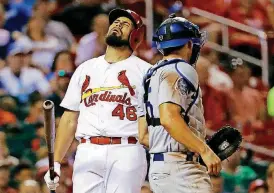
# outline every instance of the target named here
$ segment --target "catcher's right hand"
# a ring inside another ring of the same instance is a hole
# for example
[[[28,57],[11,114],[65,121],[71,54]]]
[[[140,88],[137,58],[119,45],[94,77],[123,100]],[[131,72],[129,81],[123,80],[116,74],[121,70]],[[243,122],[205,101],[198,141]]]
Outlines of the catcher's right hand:
[[[44,177],[45,183],[46,181],[47,187],[51,190],[56,190],[56,189],[59,185],[59,180],[61,173],[60,167],[60,163],[56,162],[54,162],[54,170],[56,178],[55,176],[54,180],[51,180],[50,178],[50,174],[49,169],[47,172]]]
[[[203,153],[200,154],[200,155],[205,165],[207,166],[209,176],[210,175],[218,175],[222,168],[221,164],[221,160],[205,143],[206,149]]]

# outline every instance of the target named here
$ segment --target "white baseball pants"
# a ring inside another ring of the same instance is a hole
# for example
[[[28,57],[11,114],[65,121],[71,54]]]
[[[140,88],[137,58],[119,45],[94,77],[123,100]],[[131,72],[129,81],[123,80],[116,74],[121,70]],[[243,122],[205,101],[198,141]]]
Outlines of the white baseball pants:
[[[74,164],[73,179],[73,193],[141,193],[141,188],[144,182],[147,170],[147,164],[145,150],[140,144],[128,144],[106,145],[99,145],[88,143],[83,143],[78,145]]]

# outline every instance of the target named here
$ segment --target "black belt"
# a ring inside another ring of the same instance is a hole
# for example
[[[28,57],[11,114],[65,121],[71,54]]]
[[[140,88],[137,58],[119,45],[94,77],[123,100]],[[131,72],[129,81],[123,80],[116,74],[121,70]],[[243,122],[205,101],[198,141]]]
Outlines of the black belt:
[[[148,118],[148,116],[146,116],[147,120],[148,126],[154,126],[152,127],[159,126],[161,125],[160,118]]]
[[[148,116],[146,116],[146,120],[148,124],[148,126],[154,126],[152,127],[159,126],[161,125],[160,118],[148,118]],[[189,117],[188,116],[184,116],[184,119],[187,124],[189,124]]]

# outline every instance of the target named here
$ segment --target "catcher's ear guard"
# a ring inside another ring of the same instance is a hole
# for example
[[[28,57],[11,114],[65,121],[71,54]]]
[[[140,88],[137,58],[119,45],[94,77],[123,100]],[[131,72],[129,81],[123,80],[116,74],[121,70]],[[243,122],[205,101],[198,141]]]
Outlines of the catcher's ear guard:
[[[212,136],[207,142],[208,145],[213,151],[222,161],[228,158],[229,157],[238,150],[242,141],[242,136],[240,132],[236,129],[228,125],[227,125],[223,127]],[[201,158],[200,161],[201,159],[200,163],[204,165],[204,164]]]
[[[193,47],[192,49],[192,53],[189,63],[193,65],[196,64],[197,61],[200,54],[200,51],[203,46],[206,42],[207,38],[207,33],[206,31],[202,31],[201,33],[200,31],[200,39],[198,38],[192,38]]]

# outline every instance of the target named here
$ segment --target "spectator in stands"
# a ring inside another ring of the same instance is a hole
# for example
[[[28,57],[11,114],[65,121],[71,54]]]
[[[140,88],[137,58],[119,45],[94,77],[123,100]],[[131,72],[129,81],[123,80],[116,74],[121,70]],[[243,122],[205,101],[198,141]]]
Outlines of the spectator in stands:
[[[216,51],[212,50],[204,49],[201,55],[205,57],[210,61],[211,65],[210,72],[210,77],[209,81],[210,85],[211,85],[218,90],[225,90],[230,89],[233,87],[233,83],[230,77],[227,73],[224,72],[223,66],[225,61],[221,62],[220,61],[220,56]],[[263,83],[261,77],[255,77],[256,73],[257,75],[258,73],[256,68],[254,68],[253,74],[249,79],[249,83],[248,81],[249,86],[262,92],[265,93],[268,89]]]
[[[32,141],[31,143],[32,151],[35,152],[39,150],[39,148],[44,147],[46,147],[45,135],[45,131],[44,124],[43,122],[39,122],[35,124],[34,125],[34,126],[36,130],[36,136]]]
[[[266,0],[267,6],[262,5],[264,6],[262,7],[266,9],[266,10],[269,21],[270,26],[271,25],[273,31],[274,29],[274,16],[273,18],[274,12],[274,4],[272,0],[272,4],[270,0]],[[261,2],[266,2],[264,1],[258,1]]]
[[[16,116],[14,112],[16,108],[16,103],[14,99],[9,96],[5,95],[0,97],[0,126],[2,126],[8,124],[14,124],[18,121],[17,120]]]
[[[73,73],[76,67],[74,63],[74,58],[70,51],[68,50],[63,50],[61,51],[56,53],[56,55],[55,55],[51,69],[51,74],[47,76],[49,80],[54,80],[54,79],[59,72],[60,71],[62,70],[68,73]],[[54,87],[54,85],[51,86]],[[57,88],[53,89],[54,90]]]
[[[220,92],[215,89],[210,85],[209,84],[209,70],[211,66],[210,62],[205,58],[200,56],[197,62],[196,68],[199,78],[200,87],[202,90],[202,96],[203,100],[202,100],[204,108],[204,114],[206,122],[206,126],[211,129],[215,130],[219,129],[219,128],[227,118],[226,115],[226,110],[224,93]]]
[[[208,3],[202,3],[198,0],[185,0],[185,5],[188,9],[193,7],[209,12],[220,16],[225,17],[229,7],[229,1],[219,0],[211,0],[206,2]],[[218,23],[204,17],[198,16],[200,15],[190,14],[189,16],[185,16],[191,21],[199,26],[199,27],[208,32],[208,37],[210,41],[217,42],[219,41],[219,37],[221,30],[221,25]]]
[[[34,17],[31,17],[27,25],[26,30],[26,35],[22,35],[18,37],[16,42],[17,46],[23,47],[25,49],[29,49],[33,52],[32,56],[32,60],[34,64],[41,68],[44,73],[47,74],[51,71],[50,70],[55,54],[62,49],[62,46],[58,40],[58,39],[52,36],[48,36],[45,32],[45,28],[46,22],[42,17],[36,16],[32,16]]]
[[[238,58],[234,58],[231,63],[227,68],[229,74],[233,82],[233,88],[227,91],[227,105],[229,113],[230,118],[237,123],[243,126],[247,124],[251,125],[257,128],[262,128],[263,124],[262,120],[264,120],[266,106],[265,105],[262,96],[259,91],[256,90],[249,87],[248,84],[251,72],[247,65],[242,59]]]
[[[79,45],[77,49],[76,57],[76,61],[75,62],[77,66],[86,61],[95,57],[101,56],[101,55],[105,53],[106,45],[105,40],[106,32],[107,34],[109,24],[108,17],[106,14],[100,14],[96,16],[92,19],[91,26],[91,30],[92,32],[82,37],[79,43]]]
[[[10,187],[9,188],[8,182],[9,184],[10,174],[9,167],[5,165],[0,165],[0,192],[3,193],[16,193],[18,192],[14,189]]]
[[[5,29],[4,30],[5,18],[5,10],[2,4],[0,4],[0,60],[4,60],[6,57],[8,49],[9,44],[10,46],[11,39],[11,35],[9,31]]]
[[[43,105],[44,99],[41,94],[40,94],[37,90],[29,95],[29,101],[30,105],[29,114],[27,118],[25,119],[25,123],[32,124],[39,122],[43,122],[44,119],[43,114]]]
[[[183,12],[183,3],[181,1],[177,1],[175,2],[170,6],[168,10],[169,14],[175,13],[177,17],[184,17]]]
[[[274,29],[271,24],[270,19],[273,23],[273,6],[269,0],[260,0],[262,1],[254,0],[232,0],[231,5],[229,10],[228,18],[247,25],[257,29]],[[234,28],[230,28],[231,35],[229,36],[230,40],[229,44],[238,51],[246,53],[258,58],[261,57],[260,50],[261,49],[258,37],[253,35]]]
[[[146,10],[145,8],[146,4],[145,0],[117,0],[116,3],[117,3],[117,7],[121,7],[125,9],[129,9],[136,12],[137,13],[142,17],[146,17]],[[154,0],[151,1],[154,3],[155,6],[155,3],[158,3],[156,2],[160,0],[154,1],[156,0]]]
[[[243,23],[252,27],[259,29],[263,29],[264,23],[266,18],[263,18],[266,16],[263,11],[259,4],[260,4],[259,1],[253,0],[232,0],[231,2],[231,6],[229,6],[235,10],[231,11],[230,11],[228,15],[230,19],[232,19],[241,23]],[[263,1],[265,2],[269,1],[267,0],[268,1]],[[258,6],[260,7],[255,7]]]
[[[67,51],[62,51],[57,54],[54,61],[53,68],[52,67],[54,77],[51,82],[52,86],[54,89],[53,93],[47,98],[55,103],[55,113],[56,117],[61,117],[65,109],[59,106],[64,96],[68,86],[71,77],[75,68],[70,53]]]
[[[220,57],[216,51],[212,50],[204,51],[202,56],[204,56],[210,62],[211,66],[209,70],[209,75],[210,73],[209,80],[209,84],[216,89],[219,90],[226,91],[224,90],[230,89],[233,87],[233,83],[229,75],[221,70],[221,63],[219,59],[219,57]]]
[[[162,21],[167,18],[170,13],[169,10],[174,4],[174,3],[178,1],[183,3],[186,1],[182,0],[168,0],[170,1],[162,0],[153,0],[154,4],[153,8],[154,10],[154,16],[153,14],[154,22],[154,27],[159,26]],[[139,11],[145,12],[145,10],[140,7],[141,10]]]
[[[24,4],[16,2],[17,1],[4,0],[0,0],[0,4],[2,4],[3,5],[6,12],[6,21],[4,27],[7,30],[11,32],[18,31],[22,31],[23,26],[26,24],[31,14],[31,10],[28,9]]]
[[[26,180],[22,182],[19,187],[19,193],[41,193],[41,189],[40,186],[37,181],[33,180]]]
[[[19,164],[19,160],[18,159],[14,157],[9,154],[9,150],[6,142],[6,134],[4,132],[0,131],[0,166],[3,165],[5,165],[11,167],[15,166]]]
[[[34,4],[33,11],[35,16],[39,16],[44,18],[46,22],[45,31],[45,32],[47,35],[56,37],[63,48],[68,49],[69,49],[76,46],[76,42],[72,34],[68,28],[64,23],[57,21],[52,20],[50,19],[51,9],[51,5],[50,7],[51,1],[49,0],[38,0],[35,5]]]
[[[15,47],[9,52],[8,61],[8,66],[1,70],[0,71],[0,80],[3,84],[4,89],[12,96],[16,97],[22,103],[26,103],[28,99],[29,94],[30,94],[36,90],[40,92],[43,95],[48,95],[50,92],[50,86],[48,82],[40,71],[36,69],[27,67],[23,67],[22,55],[24,54],[24,50],[20,47]]]
[[[250,87],[255,89],[259,91],[262,95],[264,99],[264,101],[267,97],[267,95],[269,88],[263,81],[262,77],[260,71],[261,73],[261,69],[257,69],[260,68],[262,67],[260,67],[255,65],[251,65],[253,66],[250,66],[250,68],[252,72],[251,71],[251,76],[249,80],[248,84]]]
[[[97,14],[104,13],[103,8],[102,10],[101,4],[104,0],[80,0],[75,3],[70,5],[64,9],[61,13],[57,14],[52,18],[55,20],[60,21],[66,24],[72,33],[76,38],[80,38],[84,35],[90,33],[90,22]]]
[[[6,65],[6,61],[1,59],[0,60],[0,70],[2,70]],[[1,82],[0,83],[0,90],[1,91],[2,87],[3,89]],[[0,95],[3,93],[0,92],[0,94]]]
[[[3,86],[2,82],[0,80],[0,97],[6,94],[6,93]],[[1,67],[0,70],[1,72]]]
[[[268,188],[268,193],[274,193],[274,162],[272,162],[268,167],[266,175],[266,180]]]
[[[32,8],[36,0],[20,0],[20,3],[22,3],[28,7],[30,10]]]
[[[249,188],[248,193],[267,193],[267,187],[266,183],[262,180],[260,179],[258,179],[254,181],[250,184]]]
[[[34,178],[34,172],[31,166],[27,164],[20,163],[20,164],[15,167],[12,172],[13,174],[14,185],[17,187],[19,187],[20,183],[24,182],[26,180],[33,180]]]
[[[23,56],[23,66],[26,67],[30,67],[37,68],[39,71],[39,67],[37,67],[32,61],[32,55],[33,53],[31,49],[26,49],[26,50]]]
[[[240,165],[241,158],[240,153],[240,151],[238,151],[228,158],[228,160],[223,161],[223,169],[221,172],[221,174],[224,179],[224,191],[228,193],[246,193],[248,190],[249,185],[252,181],[256,179],[257,175],[249,166],[244,166]]]
[[[65,70],[67,72],[74,72],[74,71],[76,67],[74,63],[74,59],[73,56],[69,50],[62,50],[55,55],[53,63],[51,70],[53,72],[57,72],[61,70]]]
[[[57,14],[63,11],[65,8],[75,2],[73,1],[75,0],[56,0],[55,3],[56,3],[55,5],[55,9],[53,10],[53,14]]]
[[[224,180],[222,176],[221,175],[215,176],[216,175],[211,175],[210,177],[213,189],[212,193],[226,193],[223,191],[224,181]]]
[[[198,0],[185,0],[185,6],[189,7],[195,7],[208,12],[221,16],[225,17],[227,13],[229,6],[229,1],[217,0],[213,0],[206,3],[200,3],[200,1]],[[211,21],[205,18],[197,17],[193,17],[193,19],[198,21],[197,25],[201,25],[203,26],[209,23]],[[205,20],[202,20],[203,19]]]
[[[41,168],[48,167],[48,151],[46,146],[40,146],[40,148],[34,153],[36,153],[37,161],[35,164],[35,166],[37,170]]]

